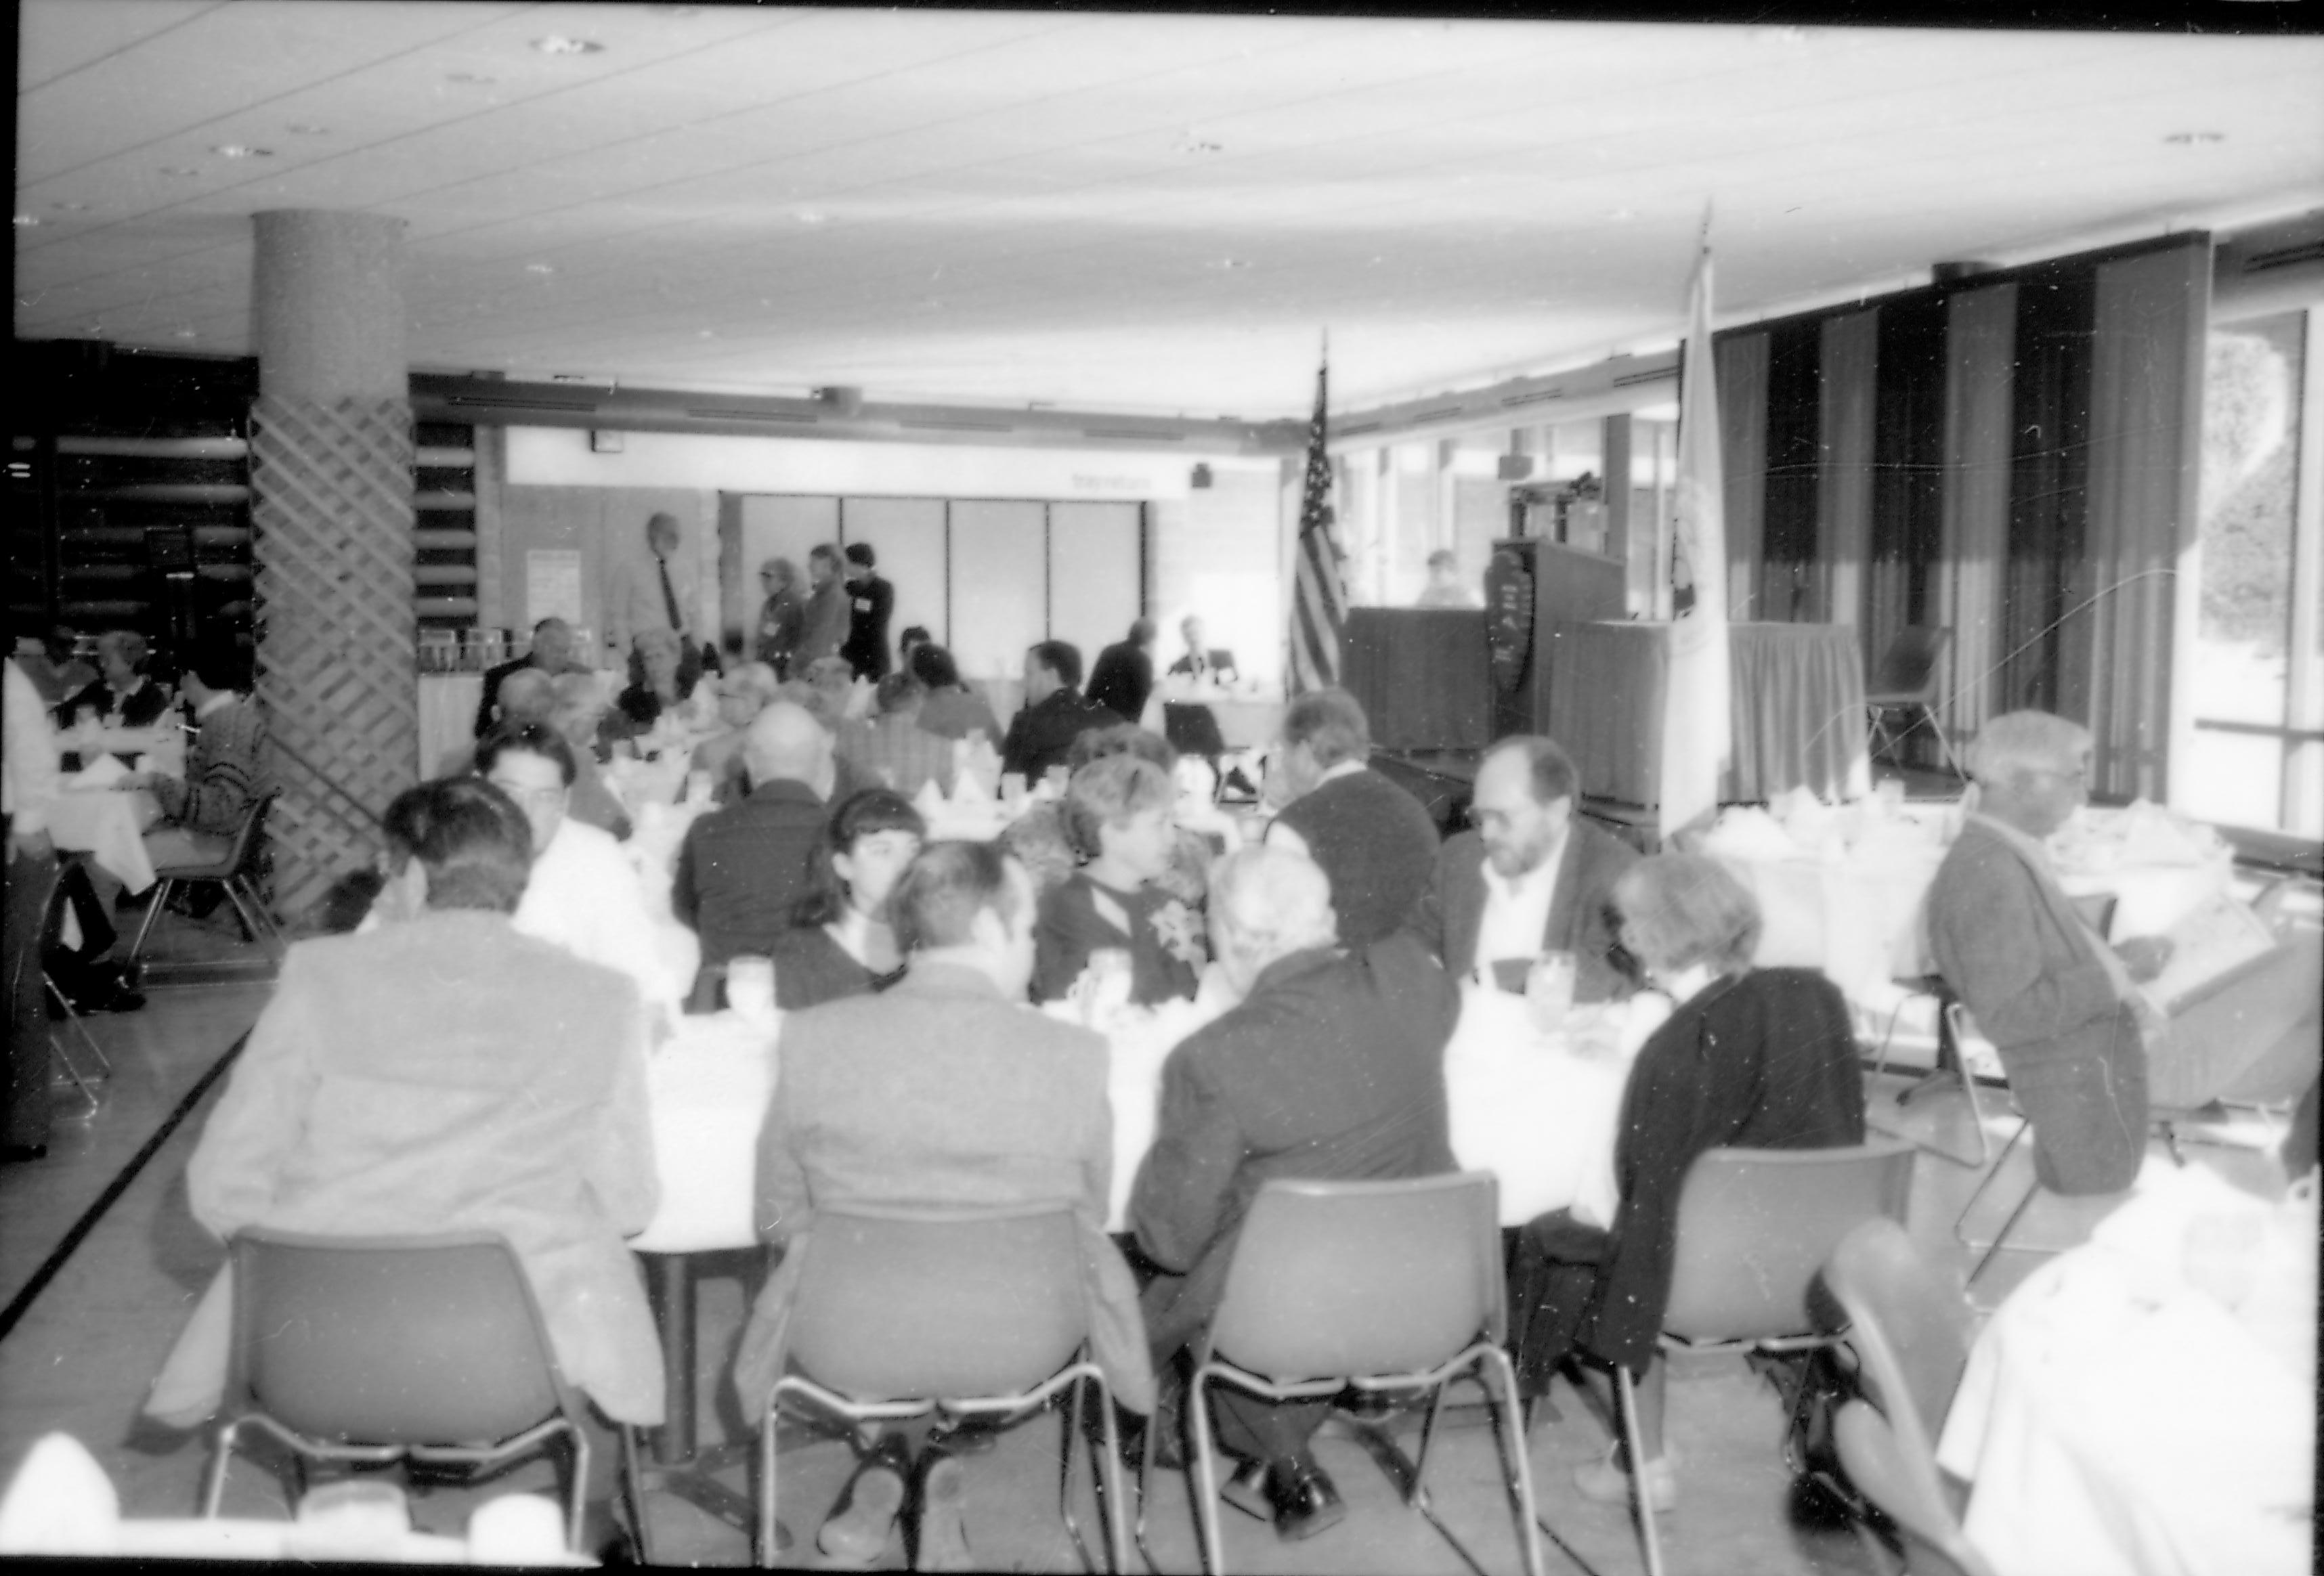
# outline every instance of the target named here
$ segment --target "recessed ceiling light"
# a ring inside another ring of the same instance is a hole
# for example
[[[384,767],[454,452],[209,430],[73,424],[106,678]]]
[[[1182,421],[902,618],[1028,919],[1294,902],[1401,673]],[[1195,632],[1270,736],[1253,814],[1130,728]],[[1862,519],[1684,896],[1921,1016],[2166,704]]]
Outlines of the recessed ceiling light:
[[[466,85],[486,85],[493,83],[497,78],[489,75],[469,72],[456,72],[447,75],[447,80],[456,83]]]
[[[1250,265],[1250,260],[1229,257],[1218,260],[1209,264],[1212,268],[1225,271],[1248,269]]]
[[[2188,131],[2169,134],[2163,139],[2167,144],[2184,145],[2214,144],[2226,141],[2226,134],[2215,131]]]
[[[532,41],[531,47],[538,51],[550,55],[577,55],[601,52],[605,47],[598,41],[562,34],[552,34]]]
[[[54,210],[65,212],[78,212],[87,211],[89,206],[87,202],[77,201],[57,201],[50,205]]]
[[[697,338],[709,339],[715,337],[714,330],[705,328],[697,331]]]
[[[201,171],[196,168],[181,166],[169,166],[161,168],[160,172],[166,176],[176,178],[193,178],[200,175]]]
[[[226,143],[213,146],[212,152],[228,159],[235,160],[272,157],[272,150],[248,144]]]
[[[326,135],[329,134],[329,128],[319,124],[306,123],[294,123],[286,128],[291,134],[306,136]]]
[[[817,226],[826,222],[827,216],[820,210],[807,208],[795,211],[794,217],[800,223],[810,226]]]
[[[555,272],[553,265],[543,263],[533,263],[526,265],[527,272],[531,273],[544,275],[550,274]]]
[[[18,227],[35,227],[42,222],[38,216],[23,212],[16,212],[14,217],[14,224]]]
[[[189,327],[174,330],[172,337],[181,340],[191,340],[198,337],[198,331]]]

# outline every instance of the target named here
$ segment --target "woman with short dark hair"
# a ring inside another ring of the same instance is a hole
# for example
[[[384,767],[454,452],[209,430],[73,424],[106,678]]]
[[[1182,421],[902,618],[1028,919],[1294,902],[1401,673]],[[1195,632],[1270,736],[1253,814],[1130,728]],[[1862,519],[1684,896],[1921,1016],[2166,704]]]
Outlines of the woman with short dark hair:
[[[1812,969],[1752,967],[1762,924],[1757,900],[1724,867],[1703,856],[1667,854],[1637,862],[1616,881],[1612,899],[1621,916],[1620,940],[1675,1008],[1639,1050],[1628,1081],[1616,1136],[1614,1167],[1619,1203],[1610,1221],[1585,1221],[1566,1209],[1539,1217],[1520,1230],[1510,1275],[1511,1330],[1523,1394],[1539,1396],[1567,1357],[1625,1367],[1640,1376],[1640,1432],[1646,1455],[1646,1498],[1657,1511],[1675,1503],[1674,1461],[1662,1447],[1664,1369],[1655,1354],[1674,1260],[1678,1201],[1689,1166],[1711,1147],[1817,1148],[1862,1143],[1864,1097],[1851,1018],[1837,987]],[[1576,1471],[1577,1485],[1588,1498],[1617,1503],[1629,1496],[1628,1475],[1611,1454]]]
[[[902,977],[906,966],[892,926],[891,899],[896,883],[926,840],[927,823],[908,799],[888,788],[876,788],[862,790],[840,802],[828,817],[810,860],[807,888],[794,907],[791,926],[778,938],[773,948],[778,1006],[788,1011],[885,989]]]
[[[110,630],[96,640],[100,677],[62,701],[56,709],[62,724],[69,727],[84,719],[125,728],[147,727],[163,719],[171,700],[169,693],[149,677],[147,671],[148,645],[143,634],[128,630]]]

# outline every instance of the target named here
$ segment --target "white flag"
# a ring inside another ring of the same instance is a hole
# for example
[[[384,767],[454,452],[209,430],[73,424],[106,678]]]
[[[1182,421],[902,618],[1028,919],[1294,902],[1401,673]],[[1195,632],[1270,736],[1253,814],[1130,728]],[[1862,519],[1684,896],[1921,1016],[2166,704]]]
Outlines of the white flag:
[[[1671,561],[1674,582],[1692,588],[1692,604],[1673,622],[1661,754],[1659,822],[1665,842],[1688,823],[1715,813],[1731,751],[1729,650],[1727,609],[1722,478],[1711,326],[1712,262],[1707,243],[1700,253],[1692,287],[1688,329],[1683,355],[1683,391]]]

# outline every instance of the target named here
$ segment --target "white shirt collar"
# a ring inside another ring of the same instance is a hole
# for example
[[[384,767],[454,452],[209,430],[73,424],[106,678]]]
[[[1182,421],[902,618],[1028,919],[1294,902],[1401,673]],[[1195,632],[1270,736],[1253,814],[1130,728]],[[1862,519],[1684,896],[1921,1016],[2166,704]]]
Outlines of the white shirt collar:
[[[197,721],[203,721],[238,700],[240,696],[235,692],[225,690],[212,692],[210,697],[195,707],[194,715]]]

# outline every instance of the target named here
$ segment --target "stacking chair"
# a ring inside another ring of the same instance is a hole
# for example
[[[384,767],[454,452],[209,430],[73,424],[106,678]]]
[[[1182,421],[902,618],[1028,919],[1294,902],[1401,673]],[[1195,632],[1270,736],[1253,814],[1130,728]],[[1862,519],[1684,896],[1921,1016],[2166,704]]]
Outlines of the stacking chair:
[[[264,823],[279,789],[262,794],[251,806],[225,853],[213,862],[157,868],[158,884],[124,964],[124,972],[133,973],[139,964],[147,937],[177,887],[213,882],[223,888],[251,938],[263,946],[273,963],[279,966],[287,943],[269,911],[257,882]]]
[[[798,1397],[859,1429],[881,1421],[934,1415],[945,1422],[978,1416],[1013,1424],[1070,1391],[1060,1509],[1078,1547],[1083,1536],[1072,1509],[1071,1440],[1084,1430],[1084,1403],[1094,1403],[1102,1446],[1093,1442],[1113,1571],[1128,1571],[1128,1519],[1121,1490],[1120,1444],[1111,1390],[1089,1348],[1080,1230],[1069,1206],[1047,1204],[976,1210],[854,1203],[820,1206],[807,1237],[786,1333],[787,1370],[774,1387],[761,1420],[758,1562],[772,1567],[779,1540],[778,1433],[787,1403]]]
[[[1892,757],[1917,723],[1924,720],[1936,737],[1943,763],[1957,776],[1963,775],[1936,714],[1943,678],[1942,659],[1952,635],[1949,628],[1910,624],[1898,631],[1867,684],[1866,700],[1871,725],[1871,751],[1876,755],[1886,750]],[[1903,726],[1892,727],[1892,714],[1903,714]]]
[[[1974,1154],[1961,1154],[1914,1138],[1898,1129],[1867,1123],[1883,1136],[1899,1138],[1949,1162],[1975,1170],[1992,1158],[1977,1081],[1963,1055],[1966,1029],[1962,1009],[1941,978],[1932,975],[1913,982],[1914,995],[1929,997],[1937,1006],[1939,1029],[1934,1064],[1927,1074],[1896,1096],[1899,1110],[1923,1094],[1957,1083],[1965,1100],[1976,1147]],[[1885,1072],[1896,1022],[1904,1003],[1899,1003],[1884,1032],[1873,1072]]]
[[[1965,1369],[1969,1345],[1969,1310],[1959,1276],[1941,1272],[1919,1251],[1900,1224],[1886,1219],[1865,1221],[1844,1237],[1824,1270],[1824,1283],[1849,1321],[1848,1344],[1857,1355],[1863,1396],[1844,1402],[1834,1418],[1834,1443],[1849,1481],[1906,1534],[1908,1556],[1925,1548],[1962,1576],[1987,1576],[1988,1567],[1964,1535],[1954,1503],[1935,1461],[1935,1443]]]
[[[202,1507],[206,1517],[218,1515],[230,1462],[246,1430],[264,1433],[292,1452],[289,1487],[294,1500],[303,1490],[306,1463],[447,1465],[487,1474],[563,1440],[569,1540],[581,1554],[588,1452],[582,1401],[560,1374],[533,1291],[507,1240],[490,1231],[374,1238],[317,1237],[249,1228],[232,1240],[233,1312],[228,1375]],[[633,1429],[621,1428],[624,1492],[641,1553],[650,1562]]]
[[[58,943],[68,904],[65,865],[60,862],[42,902],[36,955],[22,960],[21,967],[39,969],[45,999],[60,1015],[61,1029],[51,1028],[50,1039],[60,1075],[55,1085],[60,1092],[69,1086],[79,1095],[83,1109],[57,1113],[71,1120],[94,1116],[103,1101],[96,1087],[110,1079],[113,1067],[67,993],[49,973],[42,961]]]
[[[1675,1262],[1660,1343],[1664,1352],[1729,1350],[1770,1355],[1799,1354],[1838,1344],[1845,1332],[1810,1305],[1810,1293],[1824,1264],[1847,1233],[1868,1219],[1905,1220],[1915,1148],[1907,1143],[1884,1139],[1856,1147],[1812,1149],[1712,1148],[1694,1160],[1682,1189],[1675,1231]],[[1642,1494],[1644,1452],[1632,1374],[1618,1363],[1614,1371],[1625,1445],[1632,1464],[1633,1498]],[[1649,1576],[1663,1576],[1652,1508],[1642,1501],[1636,1507]]]
[[[1205,1571],[1216,1576],[1222,1567],[1209,1389],[1219,1383],[1274,1400],[1327,1396],[1350,1387],[1365,1392],[1430,1391],[1431,1403],[1416,1461],[1404,1472],[1406,1502],[1428,1511],[1424,1476],[1447,1383],[1465,1372],[1475,1372],[1490,1405],[1526,1572],[1542,1576],[1542,1556],[1513,1368],[1506,1350],[1506,1295],[1494,1176],[1473,1172],[1412,1180],[1370,1182],[1268,1181],[1258,1194],[1240,1228],[1216,1316],[1199,1347],[1186,1402],[1192,1442],[1193,1494]]]

